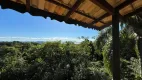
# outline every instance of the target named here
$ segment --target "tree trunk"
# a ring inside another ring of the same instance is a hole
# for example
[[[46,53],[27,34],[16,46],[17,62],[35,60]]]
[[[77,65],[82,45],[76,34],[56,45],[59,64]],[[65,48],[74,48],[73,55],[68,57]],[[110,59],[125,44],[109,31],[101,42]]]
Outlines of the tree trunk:
[[[142,38],[139,37],[138,42],[138,49],[140,54],[141,66],[141,77],[142,75]]]

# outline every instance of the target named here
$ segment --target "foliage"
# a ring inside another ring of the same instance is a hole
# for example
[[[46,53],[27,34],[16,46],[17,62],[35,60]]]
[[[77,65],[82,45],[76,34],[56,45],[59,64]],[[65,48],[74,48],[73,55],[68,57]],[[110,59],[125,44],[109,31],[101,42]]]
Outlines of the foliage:
[[[0,53],[1,56],[0,61],[1,65],[0,66],[0,79],[3,80],[60,80],[85,80],[91,80],[95,78],[101,80],[105,79],[104,78],[108,79],[110,77],[104,72],[100,72],[101,69],[103,69],[103,62],[101,61],[97,61],[91,57],[89,56],[95,56],[94,51],[93,43],[90,41],[86,39],[84,41],[79,44],[74,44],[73,42],[69,42],[61,43],[60,41],[52,42],[47,42],[42,44],[18,42],[1,42]]]
[[[32,42],[16,42],[18,41],[10,42],[0,42],[0,80],[111,80],[112,78],[112,54],[113,56],[112,43],[111,28],[106,28],[108,29],[102,30],[100,34],[96,39],[95,41],[89,41],[87,38],[83,37],[81,38],[84,39],[81,43],[77,44],[73,42],[66,42],[62,43],[61,41],[49,42],[48,42],[41,44],[36,43]],[[124,80],[141,80],[140,65],[140,55],[138,49],[136,35],[135,35],[133,30],[132,30],[127,27],[124,27],[120,32],[120,46],[121,68],[121,79]]]

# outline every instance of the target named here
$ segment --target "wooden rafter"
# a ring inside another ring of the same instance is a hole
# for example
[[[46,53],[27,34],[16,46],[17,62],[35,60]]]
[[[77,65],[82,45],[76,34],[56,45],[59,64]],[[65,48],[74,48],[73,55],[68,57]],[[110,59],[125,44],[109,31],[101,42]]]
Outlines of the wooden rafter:
[[[105,0],[89,0],[104,10],[110,14],[113,14],[113,7]]]
[[[32,0],[26,0],[26,7],[27,11],[30,11],[30,1]]]
[[[70,10],[72,9],[68,6],[62,4],[54,0],[45,0],[56,5],[61,6],[64,8],[65,8],[69,10]]]
[[[133,11],[135,11],[136,10],[132,3],[130,4]]]
[[[58,6],[60,6],[67,9],[71,12],[74,12],[81,15],[85,17],[87,17],[95,21],[91,22],[91,25],[88,25],[90,24],[84,22],[80,23],[81,21],[76,22],[76,23],[71,21],[75,20],[71,18],[70,17],[71,13],[67,19],[69,20],[65,21],[66,22],[70,24],[71,23],[80,24],[85,26],[86,27],[92,28],[99,29],[99,30],[105,28],[106,26],[107,24],[107,26],[111,25],[111,21],[110,23],[105,23],[101,20],[108,16],[112,15],[114,14],[110,14],[111,12],[111,8],[109,8],[106,10],[105,7],[107,4],[105,5],[101,5],[104,4],[106,2],[108,1],[106,1],[102,2],[101,0],[90,0],[93,1],[97,1],[101,3],[98,4],[103,6],[105,8],[103,8],[99,6],[100,8],[104,10],[108,11],[110,12],[105,13],[105,14],[98,18],[97,19],[90,15],[88,15],[88,14],[78,10],[76,10],[77,8],[74,10],[70,7],[72,7],[74,6],[66,5],[55,0],[44,0],[54,4]],[[13,9],[21,12],[22,13],[29,11],[30,11],[29,13],[33,15],[44,15],[42,16],[47,17],[47,15],[43,13],[39,14],[40,13],[34,13],[34,14],[29,10],[31,9],[32,11],[35,10],[33,7],[30,7],[30,1],[28,0],[24,0],[26,1],[26,5],[24,4],[19,4],[19,2],[22,3],[24,3],[20,1],[22,0],[14,0],[18,2],[17,4],[22,5],[22,7],[18,8],[17,9],[15,5],[11,6],[13,5],[9,5],[9,7]],[[119,9],[120,10],[124,8],[128,5],[131,5],[134,1],[138,1],[136,0],[132,0],[130,1],[126,0],[126,1],[122,3],[116,7],[114,8],[117,9]],[[142,8],[139,8],[135,10],[134,11],[127,14],[123,16],[122,17],[122,21],[123,19],[124,18],[125,18],[133,15],[141,11],[142,11]],[[45,3],[40,2],[42,3],[38,3],[37,9],[45,11],[43,9],[44,7],[46,7],[41,5]],[[98,27],[92,24],[96,23],[98,23],[96,22],[100,22],[104,24],[104,26],[103,26]],[[1,2],[6,4],[6,1],[8,5],[8,3],[8,1],[10,1],[12,2],[9,2],[10,3],[15,2],[11,1],[12,0],[1,0]],[[60,19],[58,20],[62,21],[66,18],[64,17],[66,16],[60,16],[60,18],[62,17],[62,19]],[[4,5],[4,6],[1,7],[5,9],[6,7],[3,3],[2,5]],[[52,15],[56,15],[58,16],[60,15],[54,14],[52,14]],[[113,7],[112,11],[114,10],[113,6],[112,9]],[[35,11],[33,12],[37,12],[39,11]],[[55,19],[57,18],[53,16]],[[23,10],[23,11],[21,10],[22,8]],[[51,14],[50,15],[51,16]]]
[[[15,0],[18,2],[20,2],[20,0]]]
[[[45,0],[51,3],[55,4],[59,6],[63,6],[61,7],[65,8],[69,10],[71,10],[73,9],[69,7],[54,0]],[[98,20],[97,19],[90,16],[81,12],[76,10],[77,11],[73,11],[79,14],[89,18],[94,20]],[[104,24],[103,20],[102,22],[101,20],[100,22]]]
[[[113,15],[113,9],[114,9],[108,2],[100,0],[91,0],[94,4],[98,5],[98,6],[106,11],[107,11],[107,13],[103,15],[99,18],[97,19],[83,13],[78,11],[77,12],[75,8],[73,11],[73,9],[67,6],[53,0],[46,0],[48,1],[59,6],[61,6],[71,11],[71,12],[75,12],[82,15],[92,19],[95,20],[90,24],[88,25],[94,25],[92,24],[96,23],[100,21],[101,23],[106,24],[102,21],[99,20],[101,20],[106,17],[111,15],[112,13]],[[117,7],[119,9],[121,9],[126,6],[129,5],[129,4],[134,2],[136,0],[132,0],[130,1],[126,1]],[[68,13],[68,18],[71,14]],[[67,17],[66,21],[68,19]],[[121,14],[120,16],[122,17]],[[77,4],[78,4],[78,3],[77,2]],[[74,6],[75,6],[75,5],[74,4]],[[121,7],[120,8],[120,6],[121,6]],[[109,25],[109,24],[108,23],[108,25]]]
[[[141,7],[137,9],[134,9],[136,10],[132,12],[125,15],[124,14],[124,18],[126,18],[134,15],[135,14],[136,14],[142,11],[142,7]]]
[[[130,4],[131,4],[135,1],[137,0],[128,0],[124,2],[115,8],[117,8],[119,10],[125,7]]]
[[[100,17],[89,24],[92,25],[93,25],[93,24],[98,22],[104,18],[108,16],[110,16],[110,14],[108,13],[106,13]]]
[[[123,16],[123,18],[126,18],[134,15],[135,14],[136,14],[142,11],[142,7],[139,8],[134,11]],[[106,24],[105,25],[100,27],[100,30],[106,27],[111,25],[112,22],[110,22]]]
[[[69,10],[77,13],[92,19],[95,20],[93,22],[89,24],[90,26],[94,24],[95,23],[99,22],[99,20],[101,23],[105,24],[102,20],[101,22],[100,20],[101,20],[106,17],[111,16],[109,15],[113,14],[113,9],[114,9],[108,2],[100,0],[89,0],[91,1],[98,6],[104,10],[108,12],[107,13],[103,15],[99,18],[98,19],[94,18],[93,18],[90,16],[78,11],[75,10],[77,9],[73,10],[69,7],[65,5],[59,3],[53,0],[47,0],[52,3],[63,7]],[[132,3],[137,0],[127,0],[129,1],[125,1],[125,2],[121,4],[117,7],[115,7],[119,10]],[[108,26],[111,25],[111,21],[110,23],[106,24]],[[69,17],[71,14],[68,13]],[[121,14],[120,17],[122,17]],[[103,27],[105,27],[104,25]]]
[[[67,13],[65,17],[65,21],[67,21],[70,16],[71,15],[75,12],[80,5],[84,0],[77,0],[75,4],[73,6],[71,10]]]
[[[110,14],[108,13],[106,13],[100,17],[95,21],[93,23],[99,22],[101,20],[106,17],[110,16]]]
[[[99,30],[101,30],[111,25],[112,23],[112,21],[111,21],[107,23],[106,24],[100,27],[99,26]]]
[[[119,10],[125,7],[130,4],[131,4],[135,1],[137,0],[128,0],[124,2],[115,8],[117,8]],[[98,19],[97,21],[93,21],[91,24],[97,23],[98,22],[106,17],[110,16],[112,14],[107,13],[105,14],[99,18]],[[95,0],[90,0],[93,1],[97,1]],[[121,14],[120,17],[122,17]],[[97,0],[99,1],[101,0]],[[105,1],[105,3],[106,3],[106,2]]]
[[[131,4],[130,4],[133,10],[134,12],[135,10],[135,9],[133,5]]]
[[[12,9],[21,13],[23,13],[27,12],[26,7],[26,5],[24,4],[20,4],[11,0],[0,0],[0,6],[3,6],[0,8],[4,9],[8,9],[6,8]],[[41,16],[45,18],[50,17],[51,19],[55,19],[61,22],[64,21],[63,16],[54,14],[55,13],[51,13],[45,10],[43,10],[33,7],[29,8],[32,10],[29,12],[32,16]],[[77,24],[80,26],[84,26],[82,27],[89,28],[99,30],[99,28],[98,27],[93,25],[89,26],[87,23],[75,20],[70,18],[67,22],[66,20],[66,23],[71,24],[75,23],[74,24],[76,25]],[[59,4],[58,6],[60,6]]]

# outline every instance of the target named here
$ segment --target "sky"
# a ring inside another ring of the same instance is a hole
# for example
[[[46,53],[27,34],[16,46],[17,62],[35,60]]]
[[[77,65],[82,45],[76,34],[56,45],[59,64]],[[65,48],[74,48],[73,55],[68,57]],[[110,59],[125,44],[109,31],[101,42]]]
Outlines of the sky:
[[[55,20],[51,20],[48,16],[46,20],[45,18],[38,16],[32,16],[28,13],[24,13],[24,14],[17,12],[13,10],[7,9],[3,10],[0,6],[0,41],[44,41],[51,40],[49,41],[56,40],[74,40],[76,41],[78,37],[84,36],[87,37],[92,38],[90,37],[96,36],[98,35],[98,31],[90,29],[84,28],[81,26],[77,26],[73,24],[67,24],[63,22],[59,22]]]

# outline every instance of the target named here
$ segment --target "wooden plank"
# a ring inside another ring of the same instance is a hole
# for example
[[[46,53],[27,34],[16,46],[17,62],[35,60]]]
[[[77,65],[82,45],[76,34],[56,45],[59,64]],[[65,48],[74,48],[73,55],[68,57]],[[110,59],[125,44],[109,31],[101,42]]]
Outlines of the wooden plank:
[[[98,31],[99,30],[101,30],[105,28],[110,26],[112,23],[112,21],[107,23],[103,26],[99,27]]]
[[[45,2],[45,0],[38,0],[38,8],[42,10],[44,10]]]
[[[89,0],[91,1],[96,5],[98,6],[110,14],[113,14],[113,7],[105,0]]]
[[[115,7],[119,10],[134,2],[135,1],[137,0],[128,0],[124,2],[117,7]],[[91,23],[92,24],[96,23],[108,16],[111,16],[109,15],[111,14],[107,13],[102,16],[97,20]],[[94,1],[96,0],[92,0],[90,1]],[[121,14],[120,17],[122,17]],[[100,0],[98,0],[98,1],[99,1]],[[101,3],[102,3],[102,2],[101,1]],[[105,3],[106,3],[106,2],[105,1]],[[111,9],[111,8],[110,7],[110,9]]]
[[[119,10],[125,7],[130,4],[131,4],[137,0],[128,0],[124,2],[115,8],[117,8]]]
[[[84,0],[77,0],[75,4],[73,6],[71,10],[67,13],[65,17],[65,21],[67,21],[70,16],[71,15],[75,12],[80,5]]]
[[[61,6],[69,10],[71,10],[71,8],[58,2],[54,0],[45,0],[51,3],[55,4],[59,6]],[[89,18],[95,20],[97,19],[90,16],[79,11],[73,11],[79,14]],[[102,23],[105,23],[101,21],[99,21]]]
[[[142,7],[139,8],[132,12],[127,14],[122,17],[120,17],[120,20],[124,20],[126,18],[134,15],[142,11]],[[103,29],[108,26],[110,26],[112,22],[108,23],[107,22],[104,26],[100,27],[99,31],[100,30]]]
[[[93,24],[98,22],[106,17],[110,16],[110,14],[108,13],[106,13],[99,18],[95,20],[91,23],[90,24],[90,25],[94,25]],[[105,23],[104,22],[104,24],[105,24]]]
[[[138,13],[142,11],[142,7],[139,8],[132,12],[125,15],[124,14],[124,18],[126,18]]]
[[[20,0],[15,0],[18,2],[20,2]]]
[[[26,7],[26,5],[25,4],[21,4],[14,2],[10,0],[0,0],[0,5],[2,9],[11,9],[21,13],[23,13],[27,12]],[[64,17],[63,16],[52,13],[45,10],[42,10],[31,6],[30,10],[31,8],[31,11],[29,13],[33,16],[41,16],[45,18],[50,17],[52,21],[53,18],[54,19],[58,20],[60,22],[64,21]],[[79,26],[83,26],[84,28],[88,28],[97,29],[98,31],[98,27],[97,26],[93,26],[92,24],[92,26],[88,26],[88,24],[80,21],[75,20],[70,18],[68,21],[65,22],[69,24],[73,24],[77,25],[78,23]]]
[[[32,0],[26,0],[26,7],[27,11],[30,11],[30,1]]]
[[[135,10],[135,9],[133,5],[134,4],[130,4],[133,10],[134,12]]]
[[[97,23],[98,22],[106,17],[110,16],[110,14],[108,13],[106,13],[100,17],[95,21],[92,23]]]
[[[119,32],[119,10],[118,9],[114,9],[114,12],[112,16],[112,37],[113,47],[112,45],[113,49],[113,56],[112,61],[113,59],[112,63],[113,61],[113,68],[112,66],[113,70],[112,68],[113,72],[113,80],[120,80],[120,47]]]

